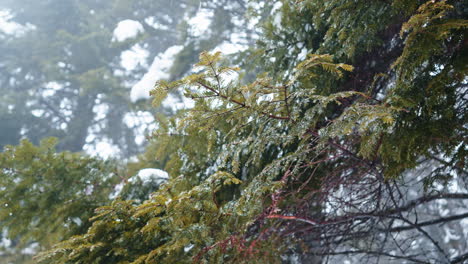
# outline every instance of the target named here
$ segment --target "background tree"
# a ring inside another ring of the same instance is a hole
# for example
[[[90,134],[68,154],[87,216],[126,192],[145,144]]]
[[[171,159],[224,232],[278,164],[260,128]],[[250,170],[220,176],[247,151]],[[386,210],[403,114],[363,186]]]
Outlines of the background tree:
[[[159,129],[157,147],[175,146],[171,166],[173,178],[143,204],[126,210],[143,222],[131,233],[161,239],[148,248],[145,243],[118,256],[111,251],[125,238],[109,236],[118,225],[111,224],[122,207],[116,204],[105,208],[94,224],[95,229],[105,226],[107,231],[103,234],[90,229],[87,235],[62,243],[54,250],[41,254],[40,260],[62,262],[79,260],[89,255],[90,244],[99,245],[99,254],[136,263],[205,261],[225,263],[252,260],[262,263],[281,262],[284,257],[297,257],[305,262],[337,259],[341,254],[346,259],[362,258],[373,261],[460,263],[467,258],[466,247],[445,247],[435,224],[447,223],[467,218],[464,213],[438,217],[419,210],[419,206],[444,200],[456,207],[457,201],[466,202],[466,150],[463,146],[465,114],[463,97],[466,74],[461,62],[466,51],[464,35],[466,25],[459,1],[372,3],[361,1],[282,1],[272,9],[278,14],[266,27],[263,41],[264,61],[270,71],[270,75],[261,75],[252,83],[244,85],[231,76],[240,69],[225,66],[219,54],[202,53],[198,66],[203,70],[176,82],[158,82],[153,93],[157,105],[172,90],[182,88],[188,98],[195,100],[195,106]],[[436,183],[441,180],[449,180],[456,190]],[[428,89],[437,89],[429,96],[420,96]],[[208,144],[202,147],[197,144],[204,136]],[[350,10],[358,10],[360,15],[350,16]],[[423,248],[407,239],[420,242]],[[131,230],[133,223],[123,225]]]
[[[141,104],[133,105],[129,98],[130,87],[142,78],[154,57],[173,45],[183,45],[182,49],[171,69],[172,78],[181,76],[187,72],[201,50],[214,48],[223,43],[229,43],[231,33],[245,24],[242,19],[246,10],[242,1],[225,3],[206,1],[156,1],[117,1],[106,3],[95,1],[53,1],[46,3],[37,3],[33,1],[3,1],[0,8],[7,10],[9,22],[21,25],[15,34],[2,34],[2,59],[0,78],[2,93],[2,115],[5,144],[16,144],[21,136],[36,142],[47,136],[59,137],[59,150],[81,151],[85,145],[89,146],[104,141],[117,147],[125,158],[142,150],[135,141],[135,129],[125,120],[138,117],[137,111],[156,112]],[[133,30],[136,35],[116,37],[121,21],[125,25],[133,25]],[[189,23],[195,16],[199,17],[209,30],[202,31]],[[133,60],[131,67],[125,60]],[[234,20],[238,21],[237,25],[232,24]],[[10,120],[17,120],[14,125]],[[129,56],[142,57],[137,59]],[[171,113],[166,108],[165,113]]]
[[[26,28],[23,33],[4,35],[2,42],[1,85],[2,93],[2,117],[6,121],[1,123],[5,127],[6,143],[15,144],[19,136],[26,137],[35,142],[46,136],[60,137],[59,150],[81,151],[84,145],[105,139],[120,147],[125,157],[138,151],[134,133],[124,121],[125,114],[131,111],[128,83],[141,77],[144,70],[143,66],[137,67],[129,75],[121,76],[125,70],[121,64],[121,57],[124,51],[138,47],[146,50],[154,56],[168,47],[177,43],[178,37],[177,25],[186,10],[179,7],[181,3],[173,0],[169,6],[165,1],[140,1],[136,3],[129,1],[117,1],[106,3],[95,1],[53,1],[45,3],[38,3],[34,1],[3,1],[1,7],[6,8],[11,15],[10,22],[22,25]],[[113,36],[114,30],[122,20],[129,20],[140,23],[140,34],[120,41]],[[11,119],[16,120],[16,124],[9,124]]]
[[[1,261],[5,263],[29,263],[32,254],[40,250],[46,249],[65,238],[85,232],[90,226],[89,218],[93,215],[94,209],[110,202],[109,196],[114,190],[113,186],[118,179],[116,164],[68,152],[55,153],[55,146],[57,142],[55,139],[44,139],[38,147],[23,139],[19,146],[7,146],[0,156],[0,201],[2,205],[0,212],[0,220],[2,231],[10,245],[2,249]]]

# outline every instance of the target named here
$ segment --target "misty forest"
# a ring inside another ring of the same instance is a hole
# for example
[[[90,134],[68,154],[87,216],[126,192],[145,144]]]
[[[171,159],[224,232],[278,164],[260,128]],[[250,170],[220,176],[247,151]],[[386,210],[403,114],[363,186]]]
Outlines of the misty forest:
[[[468,0],[12,0],[0,0],[0,264],[111,264],[194,263],[389,264],[412,263],[441,264],[468,263],[468,38]]]

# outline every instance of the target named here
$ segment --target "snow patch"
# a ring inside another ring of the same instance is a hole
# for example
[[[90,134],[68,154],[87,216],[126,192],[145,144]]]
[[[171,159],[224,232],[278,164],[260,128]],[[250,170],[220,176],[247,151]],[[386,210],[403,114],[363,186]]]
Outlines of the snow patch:
[[[149,94],[157,80],[169,78],[168,70],[172,65],[175,55],[181,51],[183,47],[181,46],[174,46],[169,48],[164,52],[155,57],[152,64],[147,72],[140,81],[133,86],[131,90],[130,97],[132,102],[136,102],[139,100],[151,98]]]
[[[273,7],[272,11],[270,12],[273,14],[275,14],[272,23],[273,21],[273,25],[278,28],[281,27],[282,17],[282,12],[281,14],[280,10],[282,6],[282,4],[281,2],[277,2]]]
[[[121,59],[121,66],[127,70],[127,71],[131,71],[135,69],[138,65],[140,65],[144,67],[147,67],[146,59],[148,58],[149,54],[148,50],[144,49],[141,45],[137,44],[122,53],[120,57]]]
[[[212,12],[206,9],[200,9],[195,16],[188,21],[188,23],[190,26],[190,32],[193,37],[199,37],[208,32],[211,22],[213,16]]]
[[[27,255],[35,255],[37,252],[39,248],[39,243],[35,242],[33,243],[32,243],[27,247],[21,250],[21,253]]]
[[[81,226],[83,222],[82,221],[79,217],[73,217],[72,216],[71,221],[75,223],[76,225]]]
[[[156,29],[161,30],[170,30],[169,26],[159,23],[153,15],[152,17],[145,18],[145,22],[149,25]],[[166,15],[168,17],[163,17],[167,22],[171,23],[172,21],[172,19]]]
[[[135,112],[130,112],[125,114],[123,120],[126,125],[133,130],[136,131],[135,139],[135,143],[139,145],[143,144],[146,139],[146,134],[157,129],[157,123],[155,123],[155,119],[152,113],[147,111],[137,111]]]
[[[113,192],[109,194],[109,199],[113,199],[112,200],[118,197],[118,196],[121,192],[122,191],[124,186],[126,185],[124,184],[126,183],[122,182],[118,184],[117,184],[114,188]]]
[[[168,173],[162,170],[153,168],[147,168],[139,171],[136,176],[133,177],[128,180],[131,183],[137,180],[135,179],[138,178],[144,183],[148,183],[155,182],[158,184],[160,184],[167,181],[169,177]]]
[[[35,30],[36,28],[34,25],[30,24],[22,25],[18,23],[10,21],[13,17],[9,11],[7,10],[0,10],[0,32],[2,32],[8,35],[20,36],[31,30]]]
[[[188,244],[188,245],[184,247],[184,252],[186,253],[190,251],[194,246],[193,244]]]
[[[136,37],[136,36],[144,31],[142,24],[140,22],[133,20],[127,19],[119,22],[113,32],[113,36],[112,40],[114,41],[121,42],[127,40],[127,39]]]
[[[281,2],[276,2],[273,7],[271,12],[274,13],[279,11],[283,5],[283,3]]]
[[[5,228],[0,235],[1,236],[0,245],[0,249],[1,247],[5,248],[9,248],[12,244],[12,242],[11,240],[7,238],[8,234],[8,232]]]
[[[219,51],[223,53],[225,55],[229,55],[237,53],[243,51],[245,51],[248,47],[247,45],[236,43],[223,42],[223,43],[218,46],[214,49],[211,51],[215,52]]]
[[[105,140],[95,144],[86,144],[84,147],[85,152],[93,156],[97,156],[102,158],[105,159],[118,156],[120,153],[120,149],[115,145]],[[95,135],[89,134],[86,140],[88,143],[92,142],[97,137],[93,136]]]
[[[273,24],[275,27],[280,28],[281,26],[282,19],[282,15],[279,11],[278,13],[276,13],[274,17]]]
[[[162,170],[154,168],[144,168],[146,169],[141,169],[136,175],[128,179],[128,181],[123,181],[115,186],[113,191],[109,196],[110,199],[114,199],[118,197],[127,183],[133,183],[137,182],[138,178],[143,184],[150,184],[150,183],[159,185],[166,182],[169,178],[169,177],[168,173]]]
[[[175,111],[182,109],[186,109],[193,108],[195,104],[194,100],[190,99],[191,98],[184,97],[180,98],[172,94],[169,94],[166,99],[162,102],[162,106],[170,108]]]
[[[304,47],[298,55],[297,59],[299,60],[297,61],[302,61],[306,59],[307,58],[308,50]]]

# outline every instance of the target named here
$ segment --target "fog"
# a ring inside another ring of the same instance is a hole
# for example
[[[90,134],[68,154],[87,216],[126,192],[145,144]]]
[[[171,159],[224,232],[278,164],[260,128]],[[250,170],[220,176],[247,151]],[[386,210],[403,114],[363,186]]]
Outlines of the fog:
[[[129,158],[142,151],[147,142],[144,138],[155,128],[152,116],[159,112],[168,114],[185,107],[190,107],[191,103],[174,93],[160,109],[151,107],[149,92],[156,81],[161,79],[170,80],[187,74],[198,57],[198,53],[204,50],[222,50],[227,54],[246,49],[251,42],[252,34],[243,29],[245,22],[242,13],[246,9],[234,1],[230,3],[194,1],[188,5],[185,1],[153,1],[133,3],[129,1],[111,1],[105,4],[98,1],[50,1],[46,3],[37,3],[29,1],[1,1],[0,10],[0,84],[1,94],[0,113],[1,125],[0,147],[10,144],[15,145],[24,137],[35,143],[50,136],[59,138],[59,150],[81,151],[106,158]],[[213,23],[216,10],[221,9],[236,9],[237,13],[225,18],[225,24]],[[226,37],[220,38],[215,31],[222,31]]]

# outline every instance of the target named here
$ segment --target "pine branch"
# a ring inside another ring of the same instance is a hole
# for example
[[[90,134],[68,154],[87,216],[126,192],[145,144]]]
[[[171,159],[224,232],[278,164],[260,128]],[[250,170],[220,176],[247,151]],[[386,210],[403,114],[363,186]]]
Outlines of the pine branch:
[[[252,107],[244,103],[237,100],[231,98],[227,96],[220,93],[220,92],[213,88],[207,85],[202,82],[199,81],[196,83],[203,87],[212,92],[216,94],[215,95],[228,101],[238,105],[246,109],[252,109]],[[290,117],[279,116],[268,113],[263,111],[259,111],[259,113],[263,115],[273,119],[284,120],[290,120]]]

